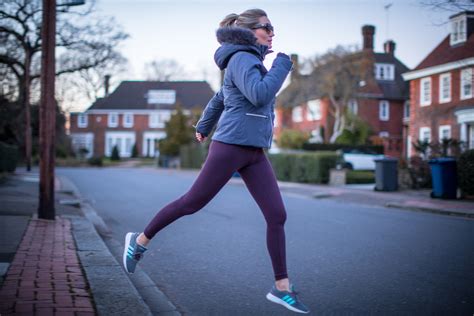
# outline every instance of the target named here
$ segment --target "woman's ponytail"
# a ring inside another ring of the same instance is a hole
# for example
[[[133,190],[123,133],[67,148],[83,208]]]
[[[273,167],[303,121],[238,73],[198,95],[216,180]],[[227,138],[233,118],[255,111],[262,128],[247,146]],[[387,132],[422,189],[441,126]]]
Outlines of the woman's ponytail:
[[[239,18],[239,15],[234,13],[228,15],[219,23],[220,27],[226,27],[234,25],[235,21]]]

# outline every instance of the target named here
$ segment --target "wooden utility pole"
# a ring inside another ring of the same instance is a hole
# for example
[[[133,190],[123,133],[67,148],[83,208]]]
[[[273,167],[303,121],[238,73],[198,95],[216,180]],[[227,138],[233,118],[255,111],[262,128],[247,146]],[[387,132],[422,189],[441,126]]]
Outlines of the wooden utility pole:
[[[42,31],[41,37],[42,41],[41,80],[40,117],[40,140],[39,144],[40,158],[40,167],[39,202],[38,217],[44,219],[55,219],[55,213],[54,182],[55,174],[54,170],[55,160],[55,128],[56,124],[55,81],[55,46],[56,24],[56,0],[43,0]]]

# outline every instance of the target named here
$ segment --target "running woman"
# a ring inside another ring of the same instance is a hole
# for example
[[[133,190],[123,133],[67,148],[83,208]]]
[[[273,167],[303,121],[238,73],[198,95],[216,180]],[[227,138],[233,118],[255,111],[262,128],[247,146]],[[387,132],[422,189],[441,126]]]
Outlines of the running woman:
[[[250,9],[239,15],[231,14],[225,17],[216,33],[218,41],[221,45],[215,53],[214,58],[218,67],[225,72],[222,88],[209,102],[196,126],[196,139],[200,142],[205,141],[217,122],[217,127],[213,135],[207,158],[198,176],[189,191],[160,210],[142,232],[130,232],[126,234],[123,258],[123,263],[127,272],[133,273],[137,264],[144,254],[151,239],[162,229],[184,215],[194,214],[205,206],[220,190],[228,181],[236,170],[240,174],[248,189],[262,211],[267,224],[266,238],[268,251],[271,258],[275,281],[266,298],[295,312],[308,314],[309,310],[300,300],[287,274],[284,224],[287,216],[274,173],[263,149],[270,148],[273,135],[273,129],[275,96],[292,68],[292,62],[287,54],[278,53],[269,72],[263,65],[264,57],[271,52],[274,29],[265,12],[259,9]]]

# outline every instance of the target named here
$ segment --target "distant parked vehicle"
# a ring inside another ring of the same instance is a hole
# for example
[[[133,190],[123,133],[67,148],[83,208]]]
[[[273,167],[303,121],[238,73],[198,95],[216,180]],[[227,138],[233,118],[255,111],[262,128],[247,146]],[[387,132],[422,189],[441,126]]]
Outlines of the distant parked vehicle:
[[[357,149],[343,149],[342,152],[342,156],[344,161],[343,166],[348,169],[355,170],[375,170],[375,163],[374,159],[384,158],[385,156],[381,154],[378,154],[370,150],[364,151]]]

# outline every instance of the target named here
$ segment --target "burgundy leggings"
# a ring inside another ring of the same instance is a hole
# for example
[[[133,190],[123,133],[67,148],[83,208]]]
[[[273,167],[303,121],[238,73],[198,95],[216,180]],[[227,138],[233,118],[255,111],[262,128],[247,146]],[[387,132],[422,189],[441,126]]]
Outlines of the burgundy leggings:
[[[203,208],[220,190],[228,181],[235,171],[239,172],[249,191],[263,212],[267,225],[267,246],[271,259],[276,280],[287,278],[285,240],[284,224],[286,220],[286,212],[272,167],[262,149],[254,147],[228,144],[216,141],[212,141],[210,145],[209,154],[201,171],[189,191],[176,200],[167,205],[159,211],[145,229],[144,234],[148,239],[152,239],[156,233],[174,221],[183,216],[192,214]]]

